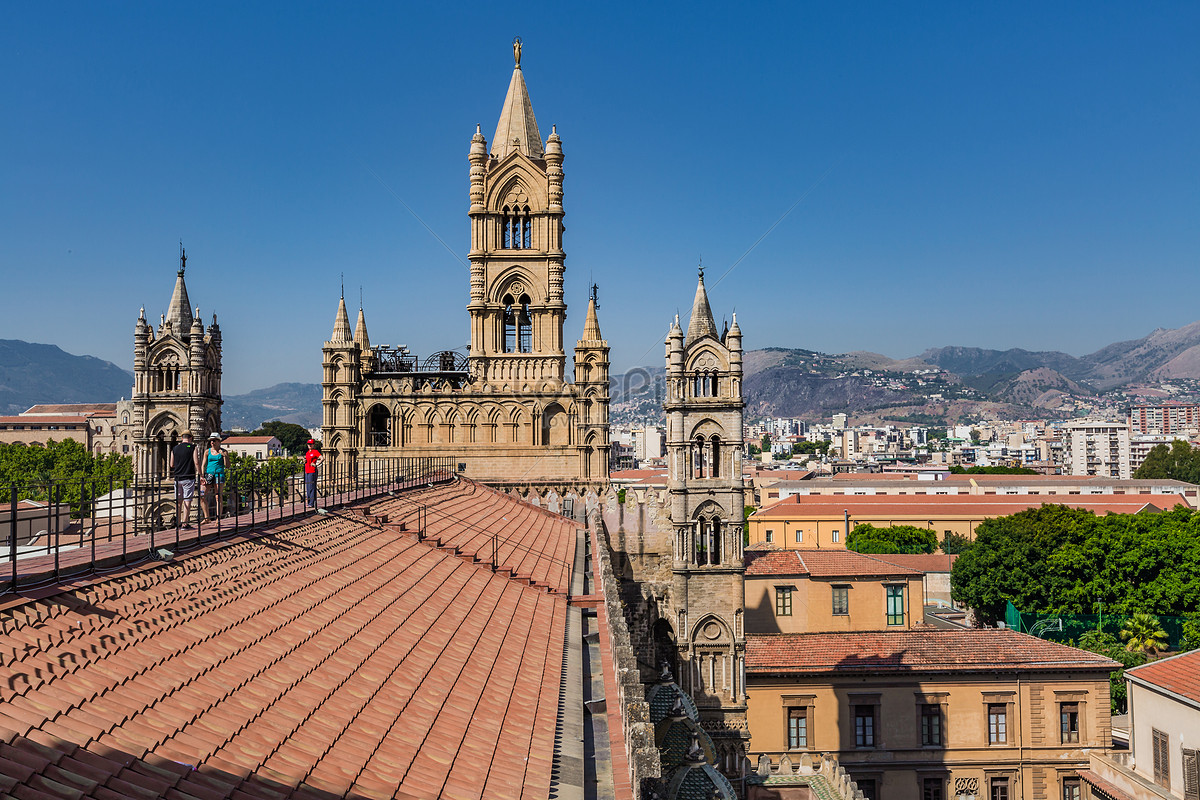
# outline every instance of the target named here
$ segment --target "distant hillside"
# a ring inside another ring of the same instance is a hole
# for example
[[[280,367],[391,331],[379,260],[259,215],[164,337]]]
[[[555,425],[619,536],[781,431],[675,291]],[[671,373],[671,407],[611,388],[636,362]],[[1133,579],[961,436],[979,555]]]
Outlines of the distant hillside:
[[[263,422],[275,420],[297,424],[307,428],[319,427],[322,423],[322,388],[321,384],[301,383],[281,383],[270,387],[256,390],[240,395],[225,396],[222,411],[222,424],[224,428],[241,427],[252,430],[260,426]]]
[[[1026,371],[1047,368],[1069,380],[1101,391],[1148,379],[1200,379],[1200,321],[1177,329],[1158,329],[1139,339],[1111,344],[1093,353],[1078,358],[1058,351],[994,350],[969,347],[946,347],[930,349],[921,354],[920,359],[967,378],[993,376],[996,384],[1001,377],[1010,377]]]
[[[67,353],[55,345],[31,343],[19,340],[0,340],[0,414],[17,414],[36,404],[87,403],[110,403],[131,396],[134,375],[114,364],[91,356],[78,356]]]
[[[970,347],[951,346],[926,350],[918,359],[964,377],[974,377],[986,375],[1014,375],[1029,370],[1047,368],[1066,375],[1080,375],[1086,368],[1078,358],[1056,351],[1029,351],[1017,348],[1001,351]]]

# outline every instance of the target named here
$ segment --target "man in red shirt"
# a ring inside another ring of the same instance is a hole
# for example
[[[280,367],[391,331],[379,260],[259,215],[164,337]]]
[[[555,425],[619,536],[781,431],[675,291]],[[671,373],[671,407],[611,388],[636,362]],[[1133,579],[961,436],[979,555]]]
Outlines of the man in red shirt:
[[[307,440],[308,449],[304,457],[304,474],[307,506],[316,508],[316,496],[317,474],[318,465],[321,458],[321,453],[316,447],[316,442],[312,439]]]

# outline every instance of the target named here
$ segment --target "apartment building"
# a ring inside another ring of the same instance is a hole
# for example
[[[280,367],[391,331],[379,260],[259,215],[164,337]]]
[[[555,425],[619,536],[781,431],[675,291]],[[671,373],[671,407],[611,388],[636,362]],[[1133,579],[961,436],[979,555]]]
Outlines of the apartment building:
[[[1061,430],[1064,447],[1063,458],[1068,472],[1073,475],[1105,476],[1115,478],[1128,479],[1133,475],[1130,466],[1130,426],[1124,423],[1089,420],[1079,420],[1064,425]]]
[[[1136,404],[1131,407],[1129,415],[1129,428],[1133,434],[1156,434],[1167,435],[1177,433],[1195,435],[1200,432],[1200,404],[1175,402],[1158,404]]]

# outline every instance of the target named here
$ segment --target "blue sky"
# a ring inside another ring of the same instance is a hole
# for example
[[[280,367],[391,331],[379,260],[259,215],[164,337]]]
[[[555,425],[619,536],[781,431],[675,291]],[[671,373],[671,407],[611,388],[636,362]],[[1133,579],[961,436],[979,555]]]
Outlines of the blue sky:
[[[463,259],[468,250],[467,150],[477,122],[491,138],[511,72],[511,37],[524,38],[524,71],[543,137],[557,123],[566,156],[567,341],[578,339],[589,285],[600,283],[601,322],[617,369],[662,362],[662,338],[675,311],[688,312],[701,253],[717,318],[737,309],[747,347],[786,346],[837,352],[866,349],[901,358],[947,344],[1091,352],[1105,344],[1200,320],[1200,3],[787,3],[737,7],[717,3],[543,5],[525,18],[513,7],[382,3],[46,3],[9,4],[0,33],[3,121],[0,125],[0,337],[46,342],[132,367],[132,328],[140,304],[154,320],[169,302],[181,236],[188,250],[188,289],[206,317],[217,310],[225,338],[225,391],[231,395],[283,381],[320,381],[320,347],[332,327],[342,272],[352,310],[362,289],[371,338],[426,353],[467,344],[467,269],[404,208],[406,203]]]

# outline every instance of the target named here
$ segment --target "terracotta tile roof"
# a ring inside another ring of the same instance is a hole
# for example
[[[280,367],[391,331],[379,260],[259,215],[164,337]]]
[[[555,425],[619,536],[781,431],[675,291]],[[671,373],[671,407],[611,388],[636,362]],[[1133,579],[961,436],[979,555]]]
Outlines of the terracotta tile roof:
[[[116,403],[84,403],[82,404],[39,404],[31,407],[22,414],[27,415],[85,415],[91,413],[97,413],[107,415],[116,413]]]
[[[745,576],[749,577],[769,575],[805,575],[807,571],[800,561],[796,550],[751,550],[747,549],[744,559],[746,568]]]
[[[1009,630],[984,629],[962,630],[926,630],[795,634],[746,634],[746,666],[748,672],[762,674],[790,674],[910,672],[965,672],[1004,669],[1055,669],[1110,671],[1119,667],[1118,663],[1098,655]]]
[[[388,513],[389,522],[345,513],[287,524],[262,536],[95,582],[0,612],[0,790],[17,796],[126,797],[547,797],[550,790],[565,636],[567,582],[576,539],[572,522],[462,480],[371,505],[372,514]],[[412,531],[420,503],[426,507],[427,539],[397,529],[401,520]],[[493,530],[497,535],[500,571],[487,564]]]
[[[66,424],[81,426],[80,429],[85,429],[87,425],[87,417],[80,415],[38,415],[36,416],[0,416],[0,424],[17,424],[24,425],[27,430],[32,426],[59,425]]]
[[[1090,769],[1080,769],[1078,774],[1083,780],[1113,800],[1135,800],[1133,796],[1125,792]]]
[[[933,553],[935,554],[874,554],[873,558],[923,573],[943,573],[950,572],[954,562],[957,558],[957,554]]]
[[[746,556],[746,576],[751,577],[759,575],[809,575],[813,577],[918,577],[923,573],[911,567],[901,566],[885,561],[883,556],[866,555],[846,550],[786,550],[782,551],[749,551]]]
[[[1196,704],[1200,704],[1200,650],[1194,650],[1126,670],[1125,674],[1128,679],[1136,683],[1159,688],[1186,698]]]
[[[223,440],[222,445],[229,445],[267,444],[273,440],[278,441],[276,437],[272,436],[230,436]]]
[[[1098,514],[1117,513],[1136,513],[1143,510],[1157,511],[1172,508],[1177,504],[1188,505],[1182,495],[1168,494],[1151,496],[1093,495],[935,495],[793,495],[754,513],[751,518],[789,518],[838,516],[848,511],[851,516],[883,516],[919,518],[930,515],[982,516],[987,517],[1005,516],[1046,504],[1055,504],[1090,510]]]

